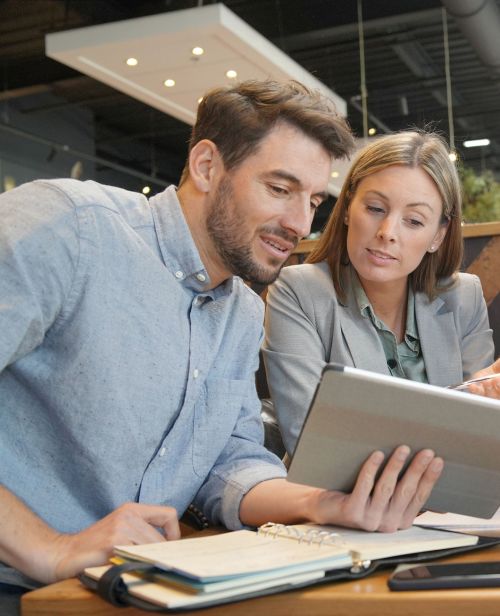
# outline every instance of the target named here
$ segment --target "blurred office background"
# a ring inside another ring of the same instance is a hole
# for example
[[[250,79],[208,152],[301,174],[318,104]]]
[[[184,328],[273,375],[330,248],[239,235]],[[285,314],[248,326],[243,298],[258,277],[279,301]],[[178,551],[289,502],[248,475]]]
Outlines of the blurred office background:
[[[383,2],[352,0],[226,0],[225,7],[343,99],[348,119],[359,138],[414,126],[432,125],[450,139],[463,165],[479,177],[488,171],[492,180],[500,180],[500,28],[500,0],[387,0]],[[214,3],[186,0],[0,0],[0,190],[5,190],[32,178],[66,176],[102,181],[133,189],[155,192],[178,179],[185,155],[190,125],[109,85],[105,77],[98,80],[46,55],[45,38],[47,34],[204,7]],[[467,148],[463,142],[487,138],[487,145]],[[319,228],[327,213],[326,208],[315,225]],[[130,37],[134,38],[134,21],[129,21]],[[171,52],[155,48],[158,58]],[[449,11],[443,18],[445,4]]]

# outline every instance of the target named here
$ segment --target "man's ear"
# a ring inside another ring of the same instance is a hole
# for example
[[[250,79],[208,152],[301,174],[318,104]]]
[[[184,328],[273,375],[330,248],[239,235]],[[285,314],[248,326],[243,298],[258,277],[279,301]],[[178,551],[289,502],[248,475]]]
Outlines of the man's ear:
[[[205,139],[195,144],[191,150],[189,156],[189,164],[190,178],[200,192],[209,192],[213,186],[216,177],[223,168],[222,160],[217,147],[212,141]]]

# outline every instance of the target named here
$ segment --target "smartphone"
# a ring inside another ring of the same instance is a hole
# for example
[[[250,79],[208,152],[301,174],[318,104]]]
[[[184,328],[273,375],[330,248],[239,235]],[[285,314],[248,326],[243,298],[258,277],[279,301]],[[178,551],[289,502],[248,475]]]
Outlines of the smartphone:
[[[500,561],[492,561],[488,562],[452,563],[439,564],[435,563],[423,565],[399,565],[388,580],[389,589],[397,591],[404,590],[436,589],[482,587],[491,587],[500,586]]]

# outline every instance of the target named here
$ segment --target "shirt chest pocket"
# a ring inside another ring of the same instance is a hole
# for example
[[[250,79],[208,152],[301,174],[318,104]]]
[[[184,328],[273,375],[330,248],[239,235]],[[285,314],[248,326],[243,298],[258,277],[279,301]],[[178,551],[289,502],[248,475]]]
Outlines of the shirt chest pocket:
[[[210,379],[205,382],[204,389],[196,406],[193,418],[193,467],[196,474],[202,478],[206,477],[225,446],[232,433],[242,406],[252,383],[246,380]]]

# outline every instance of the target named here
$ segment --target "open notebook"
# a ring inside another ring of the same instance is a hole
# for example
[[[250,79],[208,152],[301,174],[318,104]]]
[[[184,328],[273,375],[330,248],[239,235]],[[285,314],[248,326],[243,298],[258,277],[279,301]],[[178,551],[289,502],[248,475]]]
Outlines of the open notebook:
[[[128,593],[149,603],[172,609],[206,606],[262,594],[267,590],[279,591],[319,582],[331,572],[343,569],[347,571],[362,571],[368,568],[372,560],[410,554],[473,546],[479,541],[475,536],[415,527],[389,534],[367,532],[334,527],[308,524],[287,526],[267,523],[256,531],[240,530],[207,537],[191,538],[179,541],[116,547],[114,563],[137,562],[155,565],[155,570],[149,570],[146,577],[139,570],[136,574],[125,573],[123,577]],[[97,580],[108,570],[108,566],[85,569],[85,580]]]

